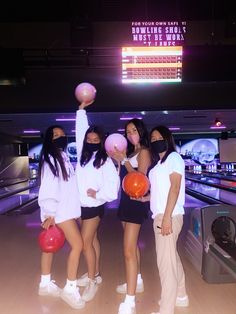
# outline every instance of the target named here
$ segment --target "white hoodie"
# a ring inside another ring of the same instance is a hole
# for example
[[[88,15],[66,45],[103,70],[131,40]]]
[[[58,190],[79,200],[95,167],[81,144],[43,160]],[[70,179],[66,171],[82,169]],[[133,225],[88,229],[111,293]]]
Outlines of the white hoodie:
[[[120,183],[120,179],[117,171],[113,162],[109,156],[106,161],[99,169],[95,168],[93,164],[95,157],[96,151],[93,155],[90,161],[86,165],[82,167],[80,164],[80,160],[83,144],[84,137],[87,130],[89,126],[88,123],[86,112],[85,110],[78,110],[76,116],[76,136],[77,158],[77,163],[76,170],[78,186],[80,198],[81,206],[86,207],[96,207],[108,202],[112,201],[118,198],[118,194]],[[98,192],[96,194],[96,199],[91,197],[87,196],[87,191],[89,188],[93,189]]]
[[[70,162],[68,157],[63,151],[62,153],[66,170],[69,175],[68,181],[63,180],[62,172],[59,165],[59,177],[54,176],[47,162],[44,162],[42,169],[41,182],[39,192],[38,201],[40,208],[41,212],[41,220],[43,221],[49,216],[54,216],[56,224],[73,218],[77,218],[81,216],[81,209],[78,190],[77,186],[76,177],[73,167]],[[52,157],[49,158],[54,165],[54,161]]]

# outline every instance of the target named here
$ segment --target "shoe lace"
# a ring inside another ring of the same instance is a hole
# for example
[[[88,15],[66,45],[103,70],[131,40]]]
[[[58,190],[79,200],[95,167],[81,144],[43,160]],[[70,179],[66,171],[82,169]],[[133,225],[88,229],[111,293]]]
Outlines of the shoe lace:
[[[85,293],[87,293],[92,289],[94,288],[97,283],[96,284],[96,280],[94,280],[90,279],[88,284],[85,289]]]
[[[52,289],[53,288],[57,289],[58,288],[56,284],[55,285],[55,280],[51,280],[49,283],[49,285]]]
[[[74,301],[77,303],[79,303],[83,302],[81,298],[81,296],[79,292],[80,291],[76,289],[73,294]]]

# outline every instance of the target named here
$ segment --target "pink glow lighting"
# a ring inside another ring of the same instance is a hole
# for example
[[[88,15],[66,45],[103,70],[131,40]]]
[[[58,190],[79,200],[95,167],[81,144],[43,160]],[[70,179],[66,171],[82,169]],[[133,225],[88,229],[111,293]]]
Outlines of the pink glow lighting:
[[[40,130],[23,130],[23,133],[26,134],[35,134],[40,133]]]
[[[120,120],[130,120],[135,118],[138,119],[142,120],[142,117],[137,116],[133,116],[131,117],[120,117]]]
[[[180,127],[169,127],[169,130],[173,131],[177,131],[180,130]]]
[[[223,126],[211,126],[210,129],[224,129],[227,127],[225,126],[221,125]]]
[[[56,121],[74,121],[77,119],[73,118],[56,118]]]

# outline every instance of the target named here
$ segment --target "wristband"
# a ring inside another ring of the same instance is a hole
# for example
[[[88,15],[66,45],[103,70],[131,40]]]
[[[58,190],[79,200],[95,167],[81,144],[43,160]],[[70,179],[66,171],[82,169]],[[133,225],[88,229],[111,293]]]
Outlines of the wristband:
[[[126,157],[121,161],[121,165],[125,165],[126,162],[129,161],[127,157]]]

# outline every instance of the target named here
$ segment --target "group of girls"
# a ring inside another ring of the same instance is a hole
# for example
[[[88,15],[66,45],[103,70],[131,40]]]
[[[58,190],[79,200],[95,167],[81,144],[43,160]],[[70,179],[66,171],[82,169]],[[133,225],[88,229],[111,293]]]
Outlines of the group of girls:
[[[156,126],[151,132],[149,137],[146,127],[142,120],[136,119],[129,120],[125,128],[125,135],[128,142],[127,151],[120,151],[106,152],[104,145],[105,139],[104,132],[97,126],[89,126],[85,108],[93,102],[80,104],[76,114],[76,143],[78,159],[75,172],[64,150],[67,144],[67,139],[63,128],[56,125],[48,128],[45,135],[40,160],[40,171],[41,183],[39,193],[39,203],[41,215],[42,227],[46,229],[55,224],[61,228],[70,247],[69,255],[67,261],[67,279],[64,288],[60,289],[51,278],[51,269],[53,254],[42,252],[41,261],[41,279],[38,291],[39,295],[48,295],[59,297],[72,307],[76,309],[84,308],[86,302],[93,299],[102,280],[99,267],[100,245],[97,235],[99,224],[104,214],[104,204],[117,199],[121,181],[128,172],[139,171],[149,176],[150,184],[149,194],[139,199],[130,199],[122,189],[118,215],[124,229],[123,246],[126,276],[126,282],[117,286],[116,291],[125,295],[124,301],[119,305],[118,314],[136,314],[135,294],[144,292],[144,282],[141,274],[140,255],[138,244],[139,233],[143,222],[148,218],[149,208],[152,213],[158,267],[162,289],[159,304],[160,310],[154,314],[174,314],[174,306],[188,306],[188,298],[185,288],[185,278],[183,268],[176,247],[176,243],[183,224],[185,185],[184,163],[180,155],[176,152],[173,137],[169,129],[163,126]],[[80,256],[82,251],[85,257],[88,271],[77,280],[77,274]],[[78,286],[85,287],[81,296]],[[80,229],[76,222],[80,217]]]

